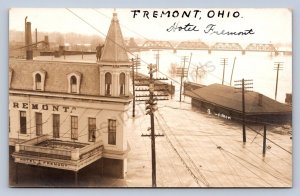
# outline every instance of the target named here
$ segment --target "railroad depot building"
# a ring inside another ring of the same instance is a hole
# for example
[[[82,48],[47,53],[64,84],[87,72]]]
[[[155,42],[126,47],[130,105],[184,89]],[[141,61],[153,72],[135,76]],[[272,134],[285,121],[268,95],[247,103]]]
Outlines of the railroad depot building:
[[[234,120],[238,121],[242,121],[242,94],[241,90],[238,90],[233,87],[219,84],[213,84],[206,86],[197,84],[189,83],[185,83],[185,95],[191,97],[191,103],[192,105],[205,111],[209,111],[214,114],[225,118]],[[281,103],[255,91],[245,93],[245,119],[247,123],[252,124],[264,124],[264,123],[273,125],[290,124],[292,123],[292,108],[290,105]]]
[[[129,91],[130,63],[126,52],[123,38],[116,12],[114,13],[105,42],[100,62],[68,62],[13,59],[9,59],[9,142],[14,164],[24,164],[73,171],[77,174],[79,170],[97,161],[101,160],[102,167],[104,174],[122,178],[126,176],[127,166],[127,156],[129,149],[127,141],[124,121],[129,104],[132,98]]]

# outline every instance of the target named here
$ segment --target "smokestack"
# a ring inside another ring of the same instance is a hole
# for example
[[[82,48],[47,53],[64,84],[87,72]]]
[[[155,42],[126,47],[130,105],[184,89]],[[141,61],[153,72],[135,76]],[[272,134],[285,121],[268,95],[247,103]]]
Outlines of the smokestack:
[[[262,106],[262,103],[263,95],[259,93],[258,96],[258,106]]]
[[[35,45],[36,43],[35,48],[37,48],[38,39],[37,36],[37,28],[35,28]]]
[[[25,37],[25,46],[26,46],[28,42],[27,37],[27,24],[26,26],[27,20],[27,15],[25,18],[25,24],[24,22],[25,30],[24,32],[26,33],[24,33]]]
[[[31,23],[30,22],[26,22],[25,33],[25,38],[26,54],[26,60],[32,60],[33,58],[32,44],[31,26]],[[27,18],[28,17],[26,17],[25,22]]]
[[[44,40],[45,48],[48,49],[49,49],[49,39],[47,35],[45,37],[44,35]]]

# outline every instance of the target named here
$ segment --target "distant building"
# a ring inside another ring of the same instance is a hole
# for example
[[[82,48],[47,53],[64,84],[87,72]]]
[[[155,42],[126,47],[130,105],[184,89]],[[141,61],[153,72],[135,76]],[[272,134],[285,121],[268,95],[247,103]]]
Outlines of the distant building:
[[[102,57],[99,63],[66,62],[13,59],[9,59],[9,144],[13,150],[12,155],[16,164],[25,164],[73,171],[77,173],[81,169],[101,159],[102,170],[104,174],[110,175],[122,178],[127,174],[127,155],[129,150],[124,123],[129,104],[132,98],[129,91],[130,63],[126,52],[122,34],[116,12],[114,13],[106,39]]]
[[[291,105],[292,105],[292,94],[290,93],[286,93],[285,103]]]
[[[206,86],[199,86],[189,87],[189,89],[185,91],[185,95],[192,97],[192,105],[211,112],[218,115],[222,115],[227,118],[228,117],[233,120],[242,121],[242,95],[241,91],[234,88],[234,87],[218,84],[214,84]],[[291,123],[292,119],[292,106],[278,102],[268,97],[256,92],[245,92],[245,114],[247,123],[270,123],[274,124]]]

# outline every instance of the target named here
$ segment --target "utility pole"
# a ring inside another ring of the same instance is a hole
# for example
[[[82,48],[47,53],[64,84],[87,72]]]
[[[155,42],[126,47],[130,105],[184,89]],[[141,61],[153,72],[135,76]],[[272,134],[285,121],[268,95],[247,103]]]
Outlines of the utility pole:
[[[132,88],[133,96],[133,104],[132,117],[135,117],[135,99],[136,101],[135,92],[135,75],[137,75],[137,70],[140,65],[140,60],[138,56],[136,57],[138,58],[134,59],[132,57],[131,61],[132,59],[132,84],[133,90]],[[135,67],[136,69],[136,74],[135,71]]]
[[[275,95],[275,100],[277,100],[277,96],[278,82],[279,70],[283,70],[283,62],[275,62],[274,65],[275,65],[274,70],[278,71],[277,72],[276,80]]]
[[[235,65],[236,60],[236,56],[234,59],[231,75],[230,82],[230,87],[232,84],[232,79]]]
[[[197,84],[198,72],[199,66],[197,64],[196,71],[196,82]]]
[[[266,152],[266,126],[264,123],[264,128],[263,141],[263,156],[265,156]]]
[[[246,143],[246,137],[245,122],[245,82],[243,78],[242,81],[242,111],[243,115],[242,113],[243,117],[243,143]]]
[[[235,89],[243,90],[242,91],[242,119],[243,135],[243,142],[245,145],[246,141],[246,135],[245,118],[245,113],[246,115],[245,106],[245,93],[250,91],[247,89],[252,89],[253,87],[253,80],[245,80],[244,78],[241,80],[237,80],[235,86],[236,86]]]
[[[187,76],[188,73],[186,67],[185,69],[185,64],[188,57],[187,56],[183,56],[182,60],[183,62],[183,67],[178,67],[176,70],[177,76],[180,76],[181,77],[180,86],[180,101],[181,103],[182,88],[183,78]]]
[[[226,67],[228,63],[228,59],[226,58],[221,58],[220,63],[222,66],[223,64],[223,74],[222,81],[222,85],[224,85],[225,70],[225,65]]]
[[[133,104],[132,117],[135,117],[135,80],[134,65],[134,60],[132,57],[132,85],[133,99]]]
[[[141,64],[141,61],[138,54],[135,59],[135,67],[136,75],[137,77],[138,70]]]
[[[189,63],[187,71],[189,74],[189,71],[191,63],[192,57],[192,52],[190,55]]]
[[[140,99],[136,101],[145,101],[146,105],[146,114],[151,116],[150,117],[150,123],[151,127],[149,128],[151,131],[150,135],[148,134],[142,134],[142,136],[146,136],[151,138],[151,148],[152,168],[152,187],[156,187],[157,186],[156,179],[156,162],[155,141],[155,137],[160,136],[164,136],[161,134],[155,134],[154,119],[154,113],[157,109],[157,100],[169,100],[166,98],[156,98],[159,97],[163,97],[168,96],[167,94],[163,94],[153,93],[156,91],[163,91],[161,90],[156,90],[154,86],[159,84],[155,84],[155,80],[167,80],[167,78],[153,78],[153,72],[157,71],[157,67],[154,68],[154,65],[150,64],[148,68],[149,68],[149,73],[150,77],[148,78],[141,78],[137,80],[143,80],[147,82],[148,83],[144,85],[149,87],[147,88],[149,89],[137,89],[137,91],[148,91],[149,93],[150,94],[142,95],[136,95],[136,97],[149,97],[149,99]]]
[[[154,125],[154,115],[153,113],[155,109],[155,105],[153,97],[154,87],[153,78],[152,65],[150,65],[149,70],[150,75],[149,93],[150,94],[149,99],[149,104],[146,108],[146,110],[148,106],[149,112],[146,113],[150,115],[151,125],[151,143],[152,167],[152,187],[156,187],[157,186],[156,181],[156,161],[155,142],[155,135],[154,130],[155,132]]]
[[[157,74],[159,70],[159,66],[160,58],[159,50],[158,49],[156,55],[155,53],[156,64],[157,68],[156,77],[159,76]]]

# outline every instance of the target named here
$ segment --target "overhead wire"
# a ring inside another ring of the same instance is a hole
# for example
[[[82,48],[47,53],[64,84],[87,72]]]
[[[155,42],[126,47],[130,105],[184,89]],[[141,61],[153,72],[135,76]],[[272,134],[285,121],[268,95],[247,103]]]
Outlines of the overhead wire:
[[[177,83],[180,83],[178,82],[174,79],[160,71],[158,72],[160,73],[168,78],[169,78]],[[75,15],[82,20],[87,23],[87,22],[80,17],[76,14],[70,10],[69,9],[67,9]],[[282,149],[284,150],[291,154],[292,153],[288,151],[284,149]],[[131,53],[134,57],[135,55],[129,51],[129,53]],[[96,30],[102,34],[99,30],[95,29]],[[91,28],[95,28],[91,25],[89,25],[93,27]],[[117,44],[118,46],[118,43],[114,43]],[[126,50],[125,47],[124,49]]]
[[[87,24],[95,30],[104,36],[106,36],[106,34],[105,34],[89,23],[77,14],[70,9],[68,8],[66,8],[66,9],[81,20],[85,23]],[[114,40],[110,39],[110,41],[111,41],[122,49],[129,53],[135,57],[138,57],[134,53],[128,50],[127,49],[127,48],[123,46],[118,43],[117,44]],[[158,71],[159,73],[171,80],[179,84],[180,84],[180,82],[176,80],[164,73],[159,70]],[[104,14],[100,13],[99,11],[94,9],[96,12],[107,17],[107,18],[109,17]],[[140,58],[142,62],[146,63],[144,64],[149,64],[149,63]],[[199,97],[202,97],[193,92],[191,93],[193,93]],[[220,80],[223,80],[219,77],[215,76],[216,77]],[[231,84],[229,82],[225,81],[223,81],[227,83],[227,84]],[[135,33],[137,32],[130,30],[131,31]],[[150,40],[148,39],[144,37],[145,39]],[[125,27],[128,29],[130,28]],[[107,39],[109,39],[108,36]],[[255,96],[254,94],[253,96]]]
[[[229,151],[222,148],[222,150],[229,154],[233,157],[235,157],[241,160],[257,169],[264,172],[269,175],[279,180],[281,180],[283,179],[273,174],[273,171],[272,173],[269,171],[265,171],[267,170],[263,169],[260,167],[254,164],[239,156]],[[288,182],[283,182],[286,183],[287,183],[288,185],[289,181],[288,179]],[[262,179],[261,176],[260,178]]]

